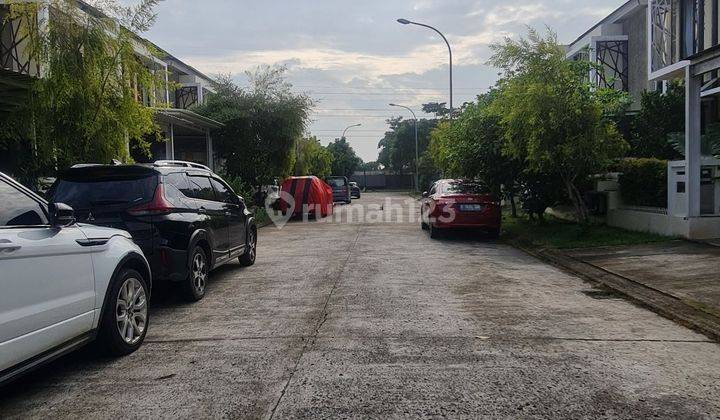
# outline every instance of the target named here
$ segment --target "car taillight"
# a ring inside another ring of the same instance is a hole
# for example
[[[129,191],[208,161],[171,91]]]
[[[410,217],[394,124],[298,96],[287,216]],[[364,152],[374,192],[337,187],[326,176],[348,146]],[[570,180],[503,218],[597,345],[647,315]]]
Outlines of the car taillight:
[[[449,209],[454,203],[455,202],[442,200],[438,200],[434,202],[434,206],[430,209],[432,210],[431,215],[434,217],[438,217],[442,215],[442,213]]]
[[[128,210],[128,213],[134,216],[161,215],[171,213],[172,208],[169,202],[165,199],[163,185],[159,183],[154,193],[153,199],[151,202],[134,207]]]

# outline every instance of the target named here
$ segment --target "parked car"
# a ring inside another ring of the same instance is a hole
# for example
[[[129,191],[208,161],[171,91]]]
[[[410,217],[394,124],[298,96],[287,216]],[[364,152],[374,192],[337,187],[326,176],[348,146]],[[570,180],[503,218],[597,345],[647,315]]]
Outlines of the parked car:
[[[156,282],[166,282],[180,286],[185,299],[192,302],[202,299],[205,295],[207,278],[211,270],[237,258],[244,267],[254,264],[256,258],[257,230],[253,214],[248,210],[243,199],[235,194],[228,184],[206,167],[192,163],[175,161],[161,161],[153,164],[119,166],[97,165],[77,167],[62,172],[49,192],[52,200],[66,203],[74,207],[80,221],[128,230],[149,261]]]
[[[326,183],[332,187],[333,193],[333,202],[343,202],[347,204],[351,204],[351,199],[350,186],[347,178],[343,176],[333,176],[326,179]]]
[[[448,179],[435,182],[429,192],[423,193],[421,217],[421,225],[424,230],[430,230],[431,237],[436,238],[443,232],[452,229],[478,229],[484,231],[494,238],[499,237],[501,230],[501,207],[499,202],[486,187],[479,183],[470,181]]]
[[[152,280],[149,264],[128,233],[120,230],[76,223],[72,207],[59,203],[50,204],[6,175],[0,173],[0,320],[0,386],[35,368],[96,339],[108,353],[118,356],[135,352],[143,343],[150,321],[148,310]]]
[[[351,198],[358,199],[362,198],[361,197],[361,190],[357,182],[350,182]]]

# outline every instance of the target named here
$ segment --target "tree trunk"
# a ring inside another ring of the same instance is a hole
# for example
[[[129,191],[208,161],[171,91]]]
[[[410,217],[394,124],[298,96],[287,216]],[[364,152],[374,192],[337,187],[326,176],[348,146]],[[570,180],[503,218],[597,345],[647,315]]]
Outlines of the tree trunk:
[[[574,184],[572,180],[568,179],[564,180],[567,192],[570,199],[573,204],[578,222],[578,223],[583,224],[587,224],[589,221],[589,217],[587,209],[579,191]]]
[[[511,207],[511,214],[512,218],[518,218],[517,207],[517,205],[515,201],[515,197],[514,193],[511,192],[507,194],[510,201]]]

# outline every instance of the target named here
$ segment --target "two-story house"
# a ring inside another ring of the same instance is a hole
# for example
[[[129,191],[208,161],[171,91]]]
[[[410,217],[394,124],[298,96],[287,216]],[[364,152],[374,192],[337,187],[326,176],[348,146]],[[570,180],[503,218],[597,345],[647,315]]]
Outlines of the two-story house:
[[[611,209],[607,223],[627,228],[698,239],[720,237],[720,161],[710,156],[701,156],[701,138],[709,126],[720,121],[720,109],[718,102],[720,91],[720,22],[718,11],[720,0],[629,0],[567,47],[567,59],[585,58],[598,65],[603,71],[593,71],[589,76],[598,86],[611,87],[629,92],[634,101],[631,110],[639,110],[642,92],[646,90],[661,90],[670,81],[682,81],[686,90],[685,119],[686,159],[668,164],[668,209]]]
[[[220,127],[220,123],[207,118],[189,110],[193,105],[202,104],[207,96],[213,92],[213,80],[206,75],[175,57],[150,41],[137,36],[135,46],[137,57],[151,69],[164,71],[166,83],[149,93],[144,91],[138,99],[145,105],[155,109],[156,120],[167,141],[155,144],[151,148],[152,160],[170,159],[191,161],[214,167],[216,160],[210,133],[212,129]],[[46,8],[41,8],[36,22],[24,22],[20,19],[7,19],[9,7],[8,1],[0,0],[0,111],[17,106],[28,99],[28,91],[32,78],[42,77],[42,70],[39,64],[31,61],[27,52],[27,33],[50,16]],[[102,14],[99,10],[82,1],[77,1],[78,7],[82,12],[90,14]],[[134,156],[137,160],[142,161],[148,157]]]
[[[586,59],[600,66],[604,71],[592,71],[589,76],[598,86],[609,87],[628,92],[634,100],[631,110],[638,109],[642,92],[655,88],[655,84],[649,82],[647,70],[647,0],[632,0],[627,2],[580,36],[567,47],[567,59]]]

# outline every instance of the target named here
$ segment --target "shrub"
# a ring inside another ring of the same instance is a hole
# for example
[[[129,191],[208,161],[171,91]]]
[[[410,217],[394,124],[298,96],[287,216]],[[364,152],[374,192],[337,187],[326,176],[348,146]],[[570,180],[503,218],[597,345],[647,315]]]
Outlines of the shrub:
[[[667,207],[667,185],[668,161],[651,158],[626,158],[620,162],[618,169],[622,174],[619,179],[620,188],[620,192],[623,202],[628,205],[654,207],[658,207],[663,208]]]

